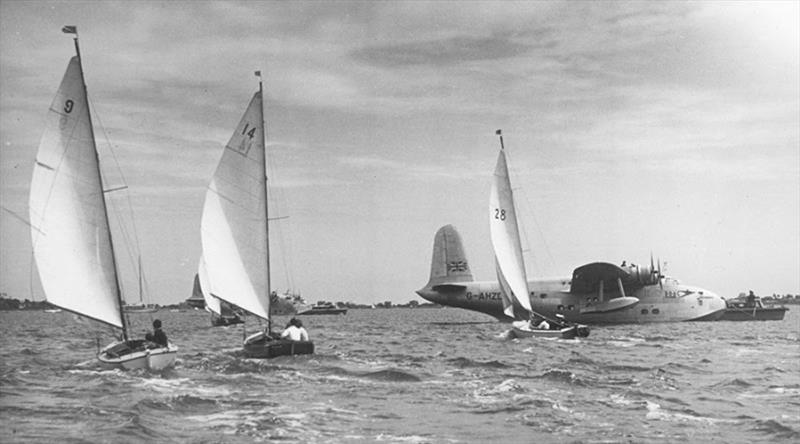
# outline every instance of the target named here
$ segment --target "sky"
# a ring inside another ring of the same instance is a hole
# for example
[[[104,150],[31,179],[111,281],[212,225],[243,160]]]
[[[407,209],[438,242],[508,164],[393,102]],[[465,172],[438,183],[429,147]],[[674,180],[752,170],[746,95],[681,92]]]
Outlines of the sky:
[[[254,70],[263,71],[270,191],[271,232],[273,289],[298,291],[308,300],[408,303],[428,280],[434,233],[448,223],[460,232],[473,274],[479,280],[495,280],[488,220],[489,189],[499,146],[494,130],[502,128],[517,200],[529,277],[569,276],[577,266],[596,261],[648,263],[651,252],[670,276],[730,298],[750,289],[759,294],[800,294],[800,2],[580,2],[421,1],[237,2],[53,2],[0,0],[0,291],[19,299],[44,299],[31,254],[27,201],[32,169],[46,113],[74,50],[71,36],[61,33],[62,25],[76,25],[106,188],[127,185],[126,190],[109,194],[115,244],[129,239],[136,247],[118,254],[126,300],[137,300],[134,256],[141,255],[149,302],[176,303],[189,297],[201,250],[199,226],[205,191],[225,145],[258,85]]]

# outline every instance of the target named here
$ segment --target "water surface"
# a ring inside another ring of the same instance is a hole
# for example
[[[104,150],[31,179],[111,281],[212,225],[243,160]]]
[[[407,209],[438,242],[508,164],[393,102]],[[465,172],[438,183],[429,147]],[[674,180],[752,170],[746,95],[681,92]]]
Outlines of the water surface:
[[[800,312],[793,306],[783,321],[649,324],[595,327],[589,337],[577,340],[503,339],[508,326],[484,315],[458,309],[395,309],[351,310],[345,315],[302,317],[316,345],[316,355],[259,360],[245,359],[240,352],[242,326],[212,328],[206,312],[195,311],[132,315],[135,331],[142,336],[154,317],[160,318],[170,339],[181,347],[175,368],[162,374],[104,370],[94,358],[98,336],[102,346],[112,341],[108,331],[89,322],[77,322],[73,314],[23,311],[0,312],[0,433],[3,442],[244,442],[265,441],[338,443],[399,442],[407,443],[654,442],[800,442]],[[288,318],[282,317],[275,324],[283,326]]]

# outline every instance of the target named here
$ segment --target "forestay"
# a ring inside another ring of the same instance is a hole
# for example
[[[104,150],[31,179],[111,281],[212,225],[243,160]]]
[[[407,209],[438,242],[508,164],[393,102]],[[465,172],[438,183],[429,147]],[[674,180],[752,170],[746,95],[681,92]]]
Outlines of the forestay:
[[[269,286],[265,165],[262,96],[260,91],[253,96],[245,113],[224,150],[220,161],[207,190],[201,224],[201,239],[209,286],[200,285],[212,295],[265,319],[269,318]]]
[[[71,59],[57,93],[47,114],[44,131],[36,158],[31,186],[29,206],[33,249],[42,285],[48,302],[63,308],[118,327],[123,326],[119,303],[117,279],[100,173],[87,99],[78,56]]]
[[[500,149],[491,187],[489,210],[490,214],[490,226],[491,238],[495,253],[497,273],[503,295],[504,313],[510,317],[514,317],[512,301],[516,301],[528,311],[532,311],[530,303],[526,272],[522,252],[519,231],[504,149]]]

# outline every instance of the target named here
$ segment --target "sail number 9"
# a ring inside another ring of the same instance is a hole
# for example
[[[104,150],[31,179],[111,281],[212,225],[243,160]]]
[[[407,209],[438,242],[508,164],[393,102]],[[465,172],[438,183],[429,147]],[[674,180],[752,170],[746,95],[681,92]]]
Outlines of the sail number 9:
[[[65,101],[64,110],[68,115],[73,109],[74,104],[73,100],[69,99]]]
[[[506,210],[504,209],[495,208],[494,211],[495,213],[494,218],[503,221],[506,219]]]

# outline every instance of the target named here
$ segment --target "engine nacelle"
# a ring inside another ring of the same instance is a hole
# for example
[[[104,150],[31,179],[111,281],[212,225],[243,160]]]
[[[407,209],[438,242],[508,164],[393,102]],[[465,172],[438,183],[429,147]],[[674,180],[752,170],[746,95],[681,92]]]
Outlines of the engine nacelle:
[[[649,266],[647,265],[641,266],[633,264],[627,265],[623,262],[622,268],[630,273],[631,277],[643,285],[654,285],[659,283],[661,277],[660,269],[653,266]]]

